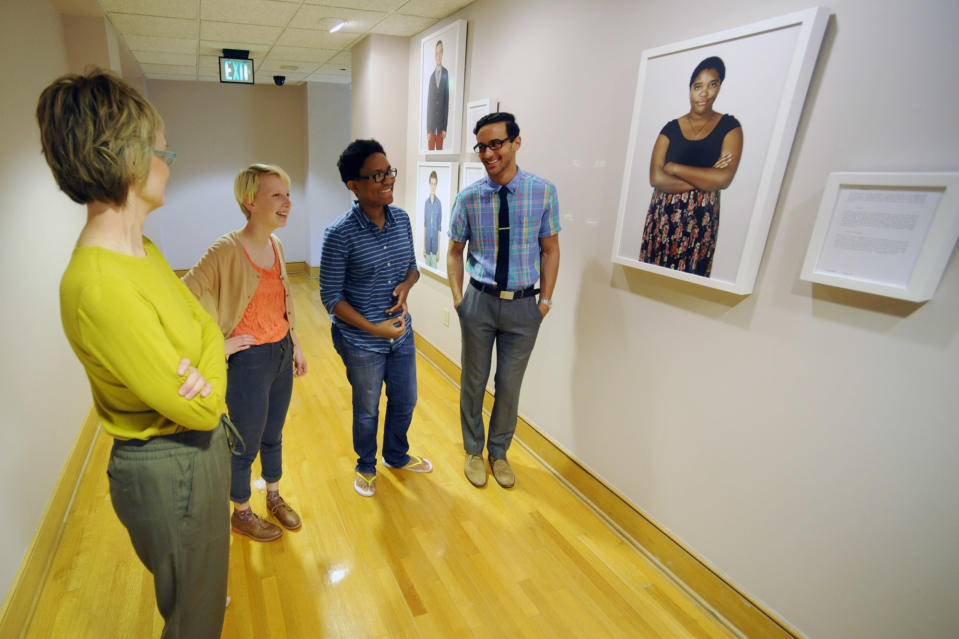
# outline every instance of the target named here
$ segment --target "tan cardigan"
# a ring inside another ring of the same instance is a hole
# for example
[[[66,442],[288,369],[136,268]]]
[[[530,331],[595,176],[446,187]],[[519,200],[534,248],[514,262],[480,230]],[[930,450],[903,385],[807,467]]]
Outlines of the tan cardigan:
[[[210,247],[198,263],[183,277],[183,281],[197,298],[206,311],[216,319],[224,337],[229,337],[238,325],[255,293],[262,276],[250,263],[239,240],[239,231],[233,231],[222,236]],[[289,322],[293,343],[297,344],[294,309],[282,243],[274,234],[270,236],[276,246],[286,298],[286,316]]]

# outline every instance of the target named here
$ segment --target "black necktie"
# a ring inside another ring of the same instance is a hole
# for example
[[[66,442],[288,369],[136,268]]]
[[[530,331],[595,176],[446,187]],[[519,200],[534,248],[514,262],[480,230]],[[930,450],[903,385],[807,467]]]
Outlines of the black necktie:
[[[506,290],[508,282],[509,258],[509,245],[510,239],[509,224],[509,207],[507,197],[507,189],[504,185],[499,192],[499,196],[500,204],[498,216],[498,244],[495,275],[494,277],[497,287],[501,290]]]

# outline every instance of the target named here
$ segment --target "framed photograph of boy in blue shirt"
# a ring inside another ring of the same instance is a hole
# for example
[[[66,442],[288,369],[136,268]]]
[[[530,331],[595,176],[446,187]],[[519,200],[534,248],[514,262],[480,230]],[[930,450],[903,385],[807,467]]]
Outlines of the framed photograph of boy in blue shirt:
[[[418,98],[418,153],[425,155],[454,155],[459,153],[462,134],[463,102],[466,53],[466,41],[467,21],[457,20],[424,36],[421,40],[420,79]],[[417,105],[411,104],[411,108],[416,109]]]
[[[830,14],[827,9],[814,8],[643,51],[641,56],[621,194],[612,262],[740,295],[752,293],[791,150]]]
[[[438,275],[445,279],[447,274],[446,261],[449,239],[448,235],[450,208],[456,191],[458,164],[450,162],[419,162],[417,166],[416,181],[416,203],[414,208],[413,233],[414,250],[419,268]]]

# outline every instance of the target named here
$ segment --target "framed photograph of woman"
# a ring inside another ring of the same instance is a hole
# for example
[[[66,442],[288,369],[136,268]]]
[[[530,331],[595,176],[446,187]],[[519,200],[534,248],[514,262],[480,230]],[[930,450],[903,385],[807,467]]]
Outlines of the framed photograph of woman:
[[[413,225],[414,250],[419,267],[446,278],[446,258],[449,239],[449,216],[453,198],[456,192],[457,164],[450,162],[419,162],[417,166],[415,215]]]
[[[792,144],[830,12],[815,8],[642,52],[613,251],[613,262],[742,295],[752,292]]]
[[[463,98],[463,82],[465,71],[467,24],[465,20],[458,20],[421,38],[421,50],[418,134],[419,152],[424,155],[457,154],[462,136]]]

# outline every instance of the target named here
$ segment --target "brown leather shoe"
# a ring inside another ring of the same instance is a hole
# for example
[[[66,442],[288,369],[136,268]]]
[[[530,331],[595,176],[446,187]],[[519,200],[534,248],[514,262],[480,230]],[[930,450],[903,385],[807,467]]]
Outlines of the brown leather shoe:
[[[254,513],[251,512],[249,517],[239,517],[235,511],[231,517],[231,527],[233,532],[245,535],[257,541],[264,542],[272,541],[280,538],[283,534],[283,530],[278,526],[261,518]]]
[[[292,507],[287,504],[282,498],[276,501],[267,500],[267,506],[268,510],[279,522],[283,527],[289,530],[297,530],[303,525],[299,516]]]
[[[493,475],[499,485],[504,488],[512,488],[515,483],[515,475],[509,463],[506,459],[498,459],[490,456],[489,461]]]

